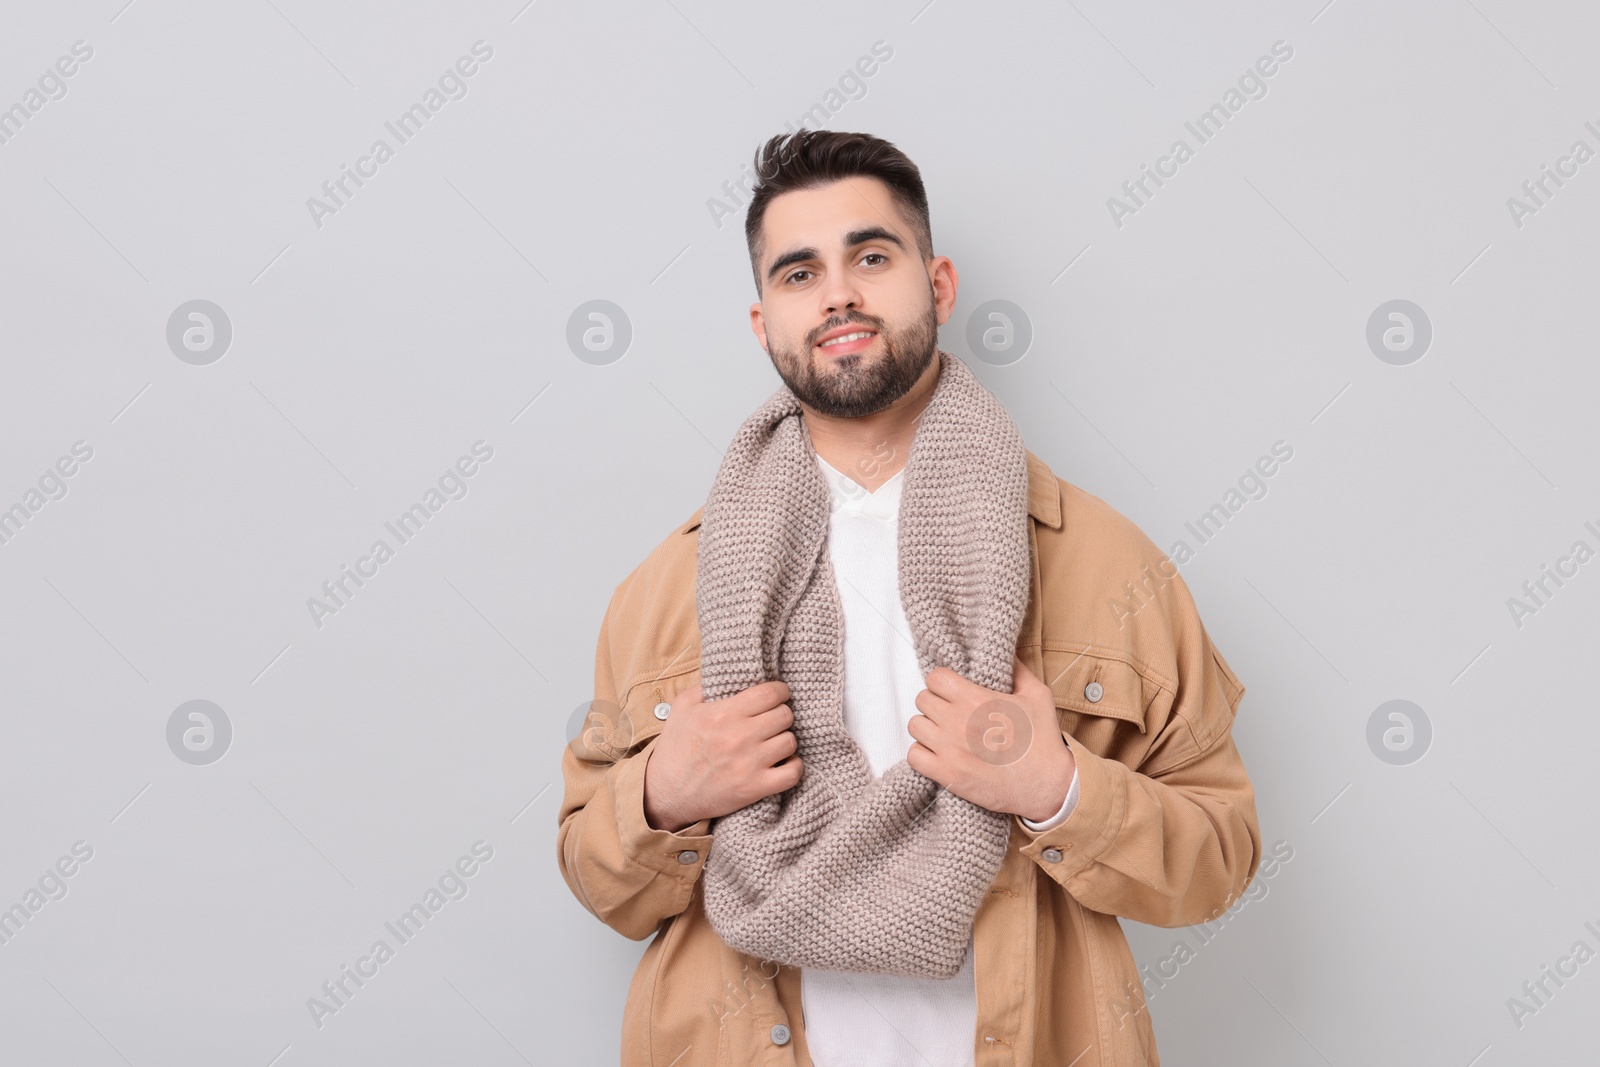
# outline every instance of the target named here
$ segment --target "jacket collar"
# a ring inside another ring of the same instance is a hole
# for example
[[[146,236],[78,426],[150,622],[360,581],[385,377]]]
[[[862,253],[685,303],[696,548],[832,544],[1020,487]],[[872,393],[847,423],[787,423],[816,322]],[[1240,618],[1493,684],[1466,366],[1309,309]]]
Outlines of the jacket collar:
[[[1054,529],[1059,529],[1062,524],[1060,483],[1047,464],[1031,451],[1027,451],[1028,479],[1028,512],[1036,521]],[[704,509],[703,504],[676,532],[680,534],[687,534],[699,528]]]

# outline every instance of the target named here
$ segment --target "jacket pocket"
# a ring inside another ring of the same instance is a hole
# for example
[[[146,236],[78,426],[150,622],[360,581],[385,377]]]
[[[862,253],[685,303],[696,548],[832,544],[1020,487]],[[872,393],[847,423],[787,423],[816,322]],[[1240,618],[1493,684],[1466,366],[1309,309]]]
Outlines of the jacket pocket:
[[[1171,689],[1122,653],[1091,646],[1062,643],[1047,645],[1042,649],[1043,680],[1050,686],[1062,730],[1091,751],[1135,767],[1155,736],[1172,701]]]
[[[1143,676],[1131,663],[1115,656],[1082,648],[1057,648],[1045,647],[1042,651],[1045,680],[1051,687],[1058,708],[1077,713],[1119,719],[1131,723],[1142,733],[1146,731],[1146,710],[1153,696]]]
[[[670,673],[648,672],[633,680],[624,694],[621,719],[614,742],[625,754],[635,751],[661,732],[666,722],[656,714],[656,708],[663,703],[669,704],[682,692],[693,685],[699,679],[699,660],[695,659],[672,664],[668,669]]]

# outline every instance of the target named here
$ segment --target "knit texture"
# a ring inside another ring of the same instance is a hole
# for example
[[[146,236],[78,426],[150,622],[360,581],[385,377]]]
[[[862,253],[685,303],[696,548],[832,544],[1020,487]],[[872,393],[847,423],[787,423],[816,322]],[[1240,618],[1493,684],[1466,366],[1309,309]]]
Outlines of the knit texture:
[[[1010,819],[958,797],[899,761],[878,778],[843,722],[843,634],[838,593],[826,545],[830,516],[828,491],[797,399],[785,385],[743,423],[727,451],[701,517],[696,588],[703,698],[716,701],[773,678],[787,682],[803,775],[797,786],[716,820],[702,888],[706,915],[726,944],[751,955],[801,967],[934,978],[954,977],[964,961],[975,913],[1005,858]],[[940,349],[940,376],[919,423],[903,476],[897,539],[900,596],[923,674],[942,664],[989,690],[1012,693],[1014,651],[1031,590],[1026,453],[1019,433],[1000,403],[960,360]]]

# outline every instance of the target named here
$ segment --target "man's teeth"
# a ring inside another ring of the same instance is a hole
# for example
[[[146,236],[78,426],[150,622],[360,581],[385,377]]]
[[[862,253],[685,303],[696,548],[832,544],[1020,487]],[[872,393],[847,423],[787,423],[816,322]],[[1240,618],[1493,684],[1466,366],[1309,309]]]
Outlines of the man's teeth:
[[[875,336],[874,332],[868,331],[858,331],[841,336],[822,343],[821,347],[825,347],[839,344],[863,338]]]

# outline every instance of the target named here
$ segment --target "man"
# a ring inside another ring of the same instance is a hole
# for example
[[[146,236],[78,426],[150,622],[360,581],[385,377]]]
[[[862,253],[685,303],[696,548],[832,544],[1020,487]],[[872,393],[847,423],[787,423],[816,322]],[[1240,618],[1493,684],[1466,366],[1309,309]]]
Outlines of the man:
[[[862,134],[799,130],[763,146],[745,228],[759,296],[751,326],[785,385],[739,429],[706,502],[616,588],[600,629],[593,722],[566,750],[557,857],[570,888],[588,911],[633,940],[654,935],[634,974],[623,1019],[623,1064],[1159,1065],[1141,982],[1117,916],[1169,928],[1214,918],[1239,898],[1261,859],[1253,790],[1230,732],[1243,688],[1207,635],[1186,585],[1146,536],[1103,501],[1056,477],[1021,441],[997,400],[936,339],[956,305],[957,275],[950,258],[933,255],[927,200],[917,167],[890,143]]]

